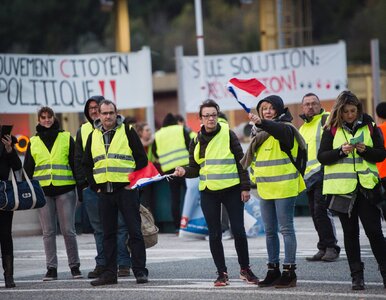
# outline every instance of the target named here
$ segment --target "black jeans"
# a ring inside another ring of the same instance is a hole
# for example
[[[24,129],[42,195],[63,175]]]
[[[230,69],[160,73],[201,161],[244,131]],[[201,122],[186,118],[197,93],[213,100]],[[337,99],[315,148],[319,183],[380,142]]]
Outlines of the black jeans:
[[[348,214],[338,213],[342,225],[344,236],[344,244],[349,264],[361,262],[360,247],[359,235],[360,233],[358,216],[359,217],[363,226],[365,233],[369,240],[372,251],[379,265],[386,266],[386,242],[383,235],[381,223],[381,216],[379,208],[369,203],[364,197],[361,192],[359,192],[351,214],[350,219]]]
[[[317,232],[319,240],[316,247],[320,250],[326,250],[326,248],[335,248],[339,254],[340,248],[337,244],[337,240],[335,234],[335,229],[334,222],[328,209],[328,203],[326,197],[322,193],[322,181],[318,181],[320,182],[315,183],[311,188],[307,189],[307,194],[309,205],[309,209],[313,222],[315,228]]]
[[[132,267],[135,277],[140,272],[147,274],[149,273],[145,267],[146,263],[146,252],[143,237],[141,231],[141,219],[139,211],[139,198],[137,190],[127,190],[122,188],[110,194],[100,194],[100,211],[103,227],[104,236],[103,243],[106,265],[106,275],[116,277],[117,275],[117,244],[118,210],[122,213],[123,218],[128,228],[129,238],[128,243],[131,253]]]
[[[227,272],[225,261],[224,251],[222,241],[221,210],[221,202],[228,212],[232,232],[234,237],[234,241],[239,263],[241,268],[249,268],[249,261],[248,244],[244,226],[244,204],[241,200],[241,191],[239,186],[236,187],[230,190],[215,192],[211,192],[201,191],[201,205],[204,216],[208,226],[209,236],[209,243],[212,256],[218,272]]]
[[[186,187],[185,178],[173,177],[173,179],[169,181],[169,185],[171,194],[171,211],[173,219],[173,222],[176,230],[179,230],[180,226],[181,216],[181,201],[182,191],[186,190]]]
[[[9,255],[13,256],[13,249],[12,230],[12,223],[14,211],[4,211],[0,210],[0,240],[1,252],[2,256]]]

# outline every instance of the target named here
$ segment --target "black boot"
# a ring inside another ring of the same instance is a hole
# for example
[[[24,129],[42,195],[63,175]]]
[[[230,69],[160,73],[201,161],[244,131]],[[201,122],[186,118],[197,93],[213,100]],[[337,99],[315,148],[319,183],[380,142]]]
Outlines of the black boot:
[[[386,288],[386,265],[381,266],[381,264],[379,267],[381,275],[382,275],[383,280],[384,288]]]
[[[296,264],[283,264],[283,271],[280,280],[275,284],[275,288],[285,288],[296,287],[297,280],[297,276],[295,272],[296,268]]]
[[[266,276],[264,280],[258,282],[258,286],[261,287],[267,287],[275,285],[276,282],[280,279],[281,275],[280,269],[278,263],[269,263],[267,264],[268,270]]]
[[[351,269],[352,285],[352,290],[363,290],[365,289],[364,278],[364,274],[363,272],[364,268],[364,264],[361,262],[357,262],[353,263],[349,263],[350,271]]]
[[[13,273],[13,271],[14,259],[12,255],[6,255],[2,257],[2,264],[4,271],[5,288],[12,288],[16,286],[14,282]]]

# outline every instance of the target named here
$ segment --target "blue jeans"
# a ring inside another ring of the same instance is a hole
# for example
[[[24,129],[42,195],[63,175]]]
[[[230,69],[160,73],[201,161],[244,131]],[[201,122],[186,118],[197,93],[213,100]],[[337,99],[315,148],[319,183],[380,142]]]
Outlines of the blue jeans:
[[[46,263],[47,267],[52,267],[57,268],[58,264],[56,240],[57,228],[57,221],[59,221],[60,228],[64,239],[66,251],[68,259],[68,263],[70,267],[79,266],[80,263],[75,228],[75,213],[76,203],[75,190],[53,197],[46,196],[46,205],[39,209],[39,217],[43,233],[43,239],[46,258]]]
[[[201,207],[208,226],[209,234],[209,244],[213,259],[218,272],[227,272],[225,261],[224,251],[222,241],[221,210],[221,203],[225,207],[228,213],[234,239],[235,247],[237,254],[240,267],[244,269],[249,267],[249,261],[248,244],[244,226],[244,204],[241,200],[241,191],[239,185],[235,188],[217,192],[201,192]]]
[[[90,224],[94,231],[94,236],[96,245],[97,255],[95,258],[97,266],[105,266],[106,264],[104,253],[103,244],[103,230],[102,221],[100,217],[99,210],[99,206],[100,198],[97,193],[89,188],[83,189],[83,204],[87,214],[89,218]],[[117,262],[119,266],[131,267],[131,258],[126,245],[126,241],[128,237],[128,229],[124,221],[122,214],[119,211],[118,218],[118,222],[117,245],[118,253]]]
[[[278,234],[279,230],[283,236],[284,244],[284,264],[296,264],[296,252],[297,244],[294,226],[294,210],[296,201],[296,197],[290,197],[290,198],[271,200],[260,200],[260,205],[261,213],[264,224],[266,235],[266,244],[268,255],[268,263],[279,263],[280,261],[279,254],[280,256],[280,242]]]

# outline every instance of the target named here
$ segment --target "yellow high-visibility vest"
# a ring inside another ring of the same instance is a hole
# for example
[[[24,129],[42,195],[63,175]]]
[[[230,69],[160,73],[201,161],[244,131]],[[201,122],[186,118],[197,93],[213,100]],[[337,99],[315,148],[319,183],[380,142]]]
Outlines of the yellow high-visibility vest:
[[[94,129],[92,136],[91,152],[94,163],[93,173],[94,179],[97,184],[109,182],[129,182],[128,175],[134,171],[136,164],[126,135],[125,126],[122,124],[116,131],[110,145],[107,153],[106,153],[102,130]]]
[[[39,181],[40,185],[43,187],[51,185],[56,186],[75,185],[75,180],[69,162],[70,132],[59,132],[52,147],[51,151],[49,151],[39,136],[34,136],[30,138],[31,148],[30,146],[31,155],[35,162],[35,166],[33,178]]]
[[[252,178],[254,178],[257,186],[257,191],[260,197],[265,200],[271,200],[287,198],[296,196],[305,189],[305,184],[303,178],[286,153],[281,150],[279,141],[272,136],[270,136],[257,150],[254,156],[254,160],[251,165],[252,173]],[[292,157],[296,160],[298,149],[298,142],[294,137],[294,145],[291,151]]]
[[[324,169],[323,194],[347,194],[352,192],[357,188],[358,180],[362,187],[369,189],[373,189],[379,181],[379,176],[376,164],[365,160],[354,150],[352,153],[336,162],[335,164],[325,165]],[[338,128],[333,140],[333,149],[337,149],[343,144],[351,139],[353,135],[347,131],[341,128]],[[373,143],[368,125],[358,128],[354,136],[355,138],[363,133],[364,137],[364,144],[367,146],[372,147]]]
[[[208,144],[205,151],[205,157],[201,158],[199,157],[200,147],[200,143],[198,142],[194,151],[194,159],[200,166],[200,175],[199,190],[201,191],[206,188],[213,191],[223,190],[223,189],[234,186],[240,183],[240,180],[234,155],[230,149],[230,139],[229,126],[226,124],[221,124],[221,129],[211,140]]]
[[[93,125],[89,122],[82,124],[81,129],[82,144],[83,150],[84,151],[86,146],[87,140],[90,133],[94,130]]]
[[[189,153],[186,147],[184,135],[184,129],[182,125],[170,125],[172,126],[163,127],[155,133],[155,138],[157,149],[157,153],[161,167],[162,171],[166,172],[173,169],[178,166],[184,166],[188,165],[189,161]]]
[[[308,159],[304,177],[305,180],[309,179],[313,175],[321,170],[321,164],[317,159],[317,155],[320,145],[322,134],[322,119],[324,115],[329,115],[328,111],[314,116],[310,122],[306,122],[300,127],[299,131],[303,137],[307,145],[307,149]]]

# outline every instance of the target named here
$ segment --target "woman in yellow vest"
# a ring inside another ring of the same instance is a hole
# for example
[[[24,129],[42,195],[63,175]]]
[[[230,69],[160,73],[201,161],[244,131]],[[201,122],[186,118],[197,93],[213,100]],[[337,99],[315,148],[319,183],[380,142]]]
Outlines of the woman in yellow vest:
[[[364,265],[361,259],[359,236],[359,217],[371,246],[374,255],[379,265],[385,287],[386,289],[386,243],[382,232],[379,202],[381,198],[379,178],[376,162],[382,161],[386,156],[381,133],[371,117],[363,112],[362,104],[354,94],[349,91],[344,91],[338,96],[324,130],[318,155],[318,159],[325,168],[323,187],[323,194],[328,195],[331,201],[329,208],[337,212],[343,228],[345,249],[351,273],[353,290],[361,290],[365,289],[363,273]]]
[[[38,124],[36,127],[37,132],[35,136],[31,137],[27,150],[24,163],[24,167],[29,177],[34,179],[39,180],[45,194],[47,202],[45,206],[39,209],[39,217],[43,233],[43,237],[46,259],[47,272],[42,281],[49,281],[57,279],[57,271],[58,263],[56,241],[56,236],[57,232],[56,227],[58,220],[65,244],[69,265],[73,279],[83,278],[79,269],[80,263],[75,228],[75,215],[76,205],[75,180],[73,175],[74,165],[74,141],[69,132],[64,131],[59,129],[59,124],[54,114],[53,110],[49,107],[42,107],[38,112]]]
[[[229,282],[222,241],[221,214],[221,203],[225,206],[228,213],[235,242],[235,246],[240,266],[240,278],[249,283],[255,284],[259,281],[250,269],[249,262],[248,244],[244,224],[244,203],[250,199],[250,184],[247,171],[243,170],[239,162],[243,155],[243,151],[234,132],[230,130],[227,124],[218,124],[217,119],[219,112],[219,107],[214,100],[206,100],[200,105],[199,116],[203,125],[197,136],[191,143],[189,149],[189,166],[185,167],[177,166],[172,176],[192,178],[200,177],[199,187],[201,198],[201,207],[208,226],[210,250],[217,269],[218,277],[214,282],[214,286],[227,286]]]
[[[255,180],[260,201],[261,212],[266,234],[266,241],[268,256],[268,271],[265,279],[259,282],[260,287],[274,286],[278,288],[296,287],[297,276],[295,272],[296,266],[296,252],[297,244],[294,226],[294,211],[297,195],[306,188],[302,177],[292,161],[296,159],[298,148],[297,137],[301,136],[295,127],[291,124],[292,116],[279,96],[271,95],[260,101],[256,108],[259,115],[249,114],[250,120],[255,124],[256,137],[252,139],[251,144],[254,150],[254,158],[251,165],[252,178]],[[284,243],[284,252],[283,273],[280,272],[280,245],[278,231],[283,235]]]

